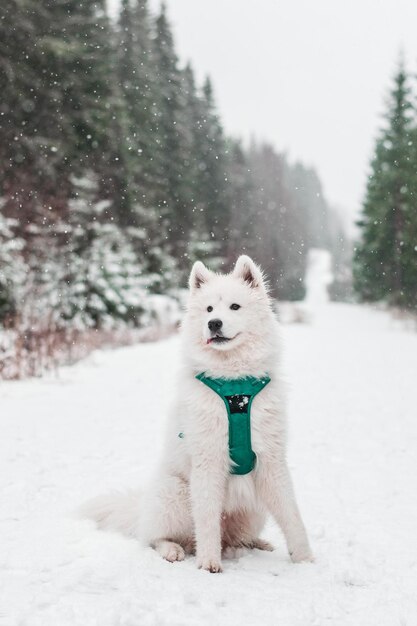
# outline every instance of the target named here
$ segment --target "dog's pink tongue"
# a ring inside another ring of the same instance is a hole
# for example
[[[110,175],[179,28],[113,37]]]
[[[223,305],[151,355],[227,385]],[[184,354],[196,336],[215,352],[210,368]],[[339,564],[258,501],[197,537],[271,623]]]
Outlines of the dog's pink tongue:
[[[207,340],[207,344],[210,344],[211,343],[213,339],[212,338],[208,338]]]

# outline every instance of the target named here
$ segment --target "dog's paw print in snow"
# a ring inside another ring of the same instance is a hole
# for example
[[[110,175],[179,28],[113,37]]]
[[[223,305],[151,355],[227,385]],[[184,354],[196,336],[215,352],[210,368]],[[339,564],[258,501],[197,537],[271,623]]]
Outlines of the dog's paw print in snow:
[[[353,569],[346,569],[340,573],[336,578],[338,582],[348,587],[369,587],[369,582],[364,575],[363,572],[357,571]]]

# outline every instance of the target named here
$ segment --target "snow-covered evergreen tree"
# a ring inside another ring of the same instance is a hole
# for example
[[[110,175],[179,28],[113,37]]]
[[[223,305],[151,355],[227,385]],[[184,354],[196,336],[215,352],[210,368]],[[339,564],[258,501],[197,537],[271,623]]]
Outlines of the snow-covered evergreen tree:
[[[385,299],[392,303],[411,306],[417,304],[417,223],[416,214],[417,192],[415,129],[415,114],[413,110],[409,80],[402,63],[395,76],[386,117],[386,125],[377,141],[363,209],[363,216],[359,222],[362,238],[356,248],[354,271],[356,289],[364,300],[374,300]]]
[[[27,268],[23,260],[22,253],[24,246],[24,241],[15,236],[14,229],[16,226],[16,221],[11,219],[6,219],[0,211],[0,324],[6,320],[12,325],[22,303],[24,292],[24,287],[27,274]],[[2,202],[0,198],[0,210]]]
[[[118,322],[122,321],[134,326],[139,326],[146,308],[146,280],[143,276],[134,251],[126,235],[109,215],[110,200],[95,200],[98,182],[90,172],[90,175],[73,181],[76,190],[76,197],[70,201],[70,214],[66,252],[67,260],[66,264],[67,270],[63,286],[62,317],[68,321],[72,321],[79,327],[92,327],[96,328],[109,327]]]

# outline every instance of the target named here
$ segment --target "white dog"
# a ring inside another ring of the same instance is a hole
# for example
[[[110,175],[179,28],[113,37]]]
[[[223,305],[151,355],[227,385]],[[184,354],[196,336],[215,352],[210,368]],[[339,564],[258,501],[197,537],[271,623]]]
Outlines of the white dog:
[[[191,272],[189,302],[182,329],[183,367],[178,387],[179,395],[169,426],[163,458],[157,477],[145,497],[139,502],[135,496],[96,500],[87,512],[103,527],[123,530],[142,539],[168,561],[181,561],[187,553],[196,553],[198,567],[213,572],[221,572],[221,553],[243,547],[271,550],[271,546],[259,537],[269,511],[283,531],[291,559],[296,562],[313,560],[306,532],[298,510],[286,461],[286,425],[284,393],[278,370],[279,345],[277,324],[261,271],[248,256],[240,256],[231,275],[219,275],[210,271],[200,262],[196,262]]]

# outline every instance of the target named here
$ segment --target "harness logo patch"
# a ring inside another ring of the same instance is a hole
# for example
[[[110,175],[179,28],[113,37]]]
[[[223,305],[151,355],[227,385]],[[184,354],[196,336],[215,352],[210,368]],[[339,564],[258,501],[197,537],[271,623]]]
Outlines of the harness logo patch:
[[[249,402],[252,395],[244,394],[234,394],[236,395],[225,396],[228,403],[231,414],[238,413],[247,413],[248,409]]]

